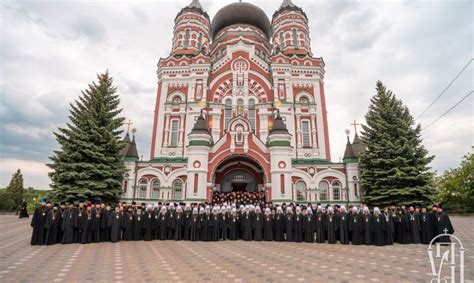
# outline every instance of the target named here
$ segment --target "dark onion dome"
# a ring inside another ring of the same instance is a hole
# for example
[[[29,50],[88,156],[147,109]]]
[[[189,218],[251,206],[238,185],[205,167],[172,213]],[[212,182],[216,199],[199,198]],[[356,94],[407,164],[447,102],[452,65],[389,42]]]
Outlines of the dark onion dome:
[[[356,158],[356,157],[352,148],[352,146],[349,140],[349,137],[347,137],[347,139],[346,148],[344,153],[343,160]]]
[[[193,0],[190,4],[182,9],[177,15],[175,19],[179,17],[182,13],[190,11],[190,12],[194,12],[202,14],[204,16],[209,19],[209,17],[207,13],[205,12],[200,3],[199,0]]]
[[[289,134],[287,127],[280,114],[279,109],[277,112],[277,116],[274,120],[273,122],[271,134]]]
[[[270,22],[267,16],[264,11],[260,8],[252,4],[248,3],[240,2],[236,2],[228,5],[222,8],[217,12],[212,21],[212,32],[211,36],[214,39],[218,32],[223,29],[229,26],[236,24],[246,24],[251,25],[260,29],[269,39],[271,36],[271,27]]]
[[[190,134],[210,134],[208,128],[207,123],[203,116],[203,112],[201,109],[201,113],[196,122]]]
[[[293,4],[291,0],[284,0],[283,2],[277,11],[276,10],[272,17],[274,19],[276,16],[284,11],[295,11],[299,12],[304,15],[304,16],[307,20],[307,16],[303,10],[299,7],[294,4]]]
[[[139,158],[137,149],[135,140],[135,136],[134,135],[131,143],[130,146],[129,146],[126,154],[125,157],[134,158]]]
[[[364,152],[364,147],[357,133],[356,132],[354,139],[352,143],[352,148],[355,155],[355,156],[359,156],[359,155],[363,150]]]

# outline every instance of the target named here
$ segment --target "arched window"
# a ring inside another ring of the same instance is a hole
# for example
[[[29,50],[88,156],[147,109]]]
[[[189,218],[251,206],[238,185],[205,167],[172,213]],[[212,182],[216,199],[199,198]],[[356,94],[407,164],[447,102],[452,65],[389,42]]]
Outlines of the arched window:
[[[341,198],[341,186],[340,182],[336,181],[334,181],[332,185],[333,189],[333,200],[340,200]]]
[[[241,174],[237,175],[236,175],[233,177],[231,182],[234,183],[247,183],[247,178],[243,175],[239,175]]]
[[[139,182],[139,189],[138,194],[139,192],[139,198],[146,198],[147,196],[147,187],[148,181],[145,179],[141,179]]]
[[[285,45],[285,41],[283,33],[284,32],[280,32],[280,43],[281,47],[284,47]]]
[[[203,37],[202,33],[199,33],[198,35],[197,48],[200,49],[201,49],[202,45],[202,35]]]
[[[174,199],[178,200],[182,199],[182,181],[178,179],[173,183]]]
[[[232,101],[229,97],[225,102],[225,106],[224,117],[224,128],[227,129],[229,121],[231,120],[232,114]]]
[[[181,98],[179,96],[175,96],[172,101],[172,105],[179,105],[181,102]]]
[[[292,32],[293,39],[293,43],[294,47],[298,47],[298,40],[297,33],[296,29],[293,29]]]
[[[159,198],[159,195],[160,183],[159,179],[155,179],[152,184],[152,198],[157,199]]]
[[[242,100],[241,98],[237,100],[237,115],[241,115],[242,117],[243,113],[243,105],[244,103],[243,98]]]
[[[188,47],[189,43],[190,35],[190,31],[188,28],[185,32],[184,41],[184,46],[185,48]]]
[[[255,100],[251,99],[249,101],[249,119],[251,126],[252,129],[255,133],[256,131],[256,115]]]
[[[320,201],[324,201],[327,200],[328,192],[329,187],[327,182],[325,181],[321,181],[319,184],[318,189],[319,187],[319,193],[320,197],[319,199]]]
[[[305,182],[301,181],[300,181],[296,183],[296,187],[297,201],[304,201],[306,200],[305,193],[306,189],[306,185]]]
[[[302,98],[301,96],[300,102],[303,106],[307,106],[309,103],[309,102],[308,98],[303,96]]]
[[[171,129],[170,142],[170,146],[177,146],[178,144],[178,136],[179,120],[173,119],[175,120],[171,120]]]
[[[309,147],[311,146],[310,137],[310,121],[308,120],[302,120],[301,123],[302,137],[302,141],[303,147]]]

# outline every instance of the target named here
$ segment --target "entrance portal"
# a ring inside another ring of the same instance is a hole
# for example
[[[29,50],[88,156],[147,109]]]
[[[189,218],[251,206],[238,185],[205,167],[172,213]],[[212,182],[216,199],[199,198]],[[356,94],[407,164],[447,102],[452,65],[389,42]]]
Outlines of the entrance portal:
[[[264,173],[262,168],[256,161],[249,157],[244,155],[234,155],[224,160],[216,169],[214,177],[214,183],[217,191],[224,192],[257,192],[264,188]]]

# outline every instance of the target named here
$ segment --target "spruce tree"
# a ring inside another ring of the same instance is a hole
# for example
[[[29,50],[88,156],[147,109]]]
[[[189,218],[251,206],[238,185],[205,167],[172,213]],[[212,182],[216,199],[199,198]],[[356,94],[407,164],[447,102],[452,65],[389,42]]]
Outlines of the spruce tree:
[[[386,206],[391,204],[422,205],[431,202],[435,193],[432,173],[428,165],[434,157],[429,155],[422,143],[420,124],[416,125],[414,120],[407,107],[390,91],[386,89],[382,82],[378,81],[376,85],[377,94],[372,97],[368,112],[365,116],[366,122],[362,127],[361,139],[366,149],[360,155],[361,181],[361,187],[363,191],[363,201],[372,206]]]
[[[121,189],[124,167],[120,152],[123,146],[120,136],[124,118],[119,116],[122,110],[119,108],[120,100],[113,83],[112,77],[107,73],[97,75],[97,82],[92,82],[81,94],[74,104],[70,104],[70,121],[65,128],[60,128],[54,134],[60,147],[51,158],[52,163],[47,165],[53,170],[49,175],[52,181],[51,185],[53,189],[50,195],[56,201],[62,200],[67,201],[89,200],[100,199],[108,203],[116,202],[121,196]]]
[[[24,193],[24,189],[23,178],[20,168],[12,175],[12,178],[6,190],[10,195],[12,197],[16,204],[18,204],[23,197]]]

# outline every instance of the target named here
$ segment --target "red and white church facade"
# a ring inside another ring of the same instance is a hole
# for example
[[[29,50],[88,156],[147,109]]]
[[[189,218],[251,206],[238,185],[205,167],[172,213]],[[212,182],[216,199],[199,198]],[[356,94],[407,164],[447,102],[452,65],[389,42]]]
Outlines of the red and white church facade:
[[[357,156],[361,149],[357,135],[352,143],[348,140],[343,162],[331,162],[327,115],[324,87],[325,64],[322,58],[314,57],[311,49],[307,14],[289,0],[285,0],[273,15],[271,22],[262,9],[250,3],[239,2],[228,5],[219,10],[211,21],[198,0],[193,0],[191,4],[180,11],[175,19],[171,54],[158,62],[156,103],[154,111],[150,161],[139,160],[135,142],[130,140],[127,133],[124,160],[127,169],[123,180],[124,199],[148,202],[165,201],[188,202],[208,202],[215,191],[226,192],[240,190],[265,192],[266,200],[276,203],[289,202],[333,202],[338,203],[357,202],[359,197]]]

